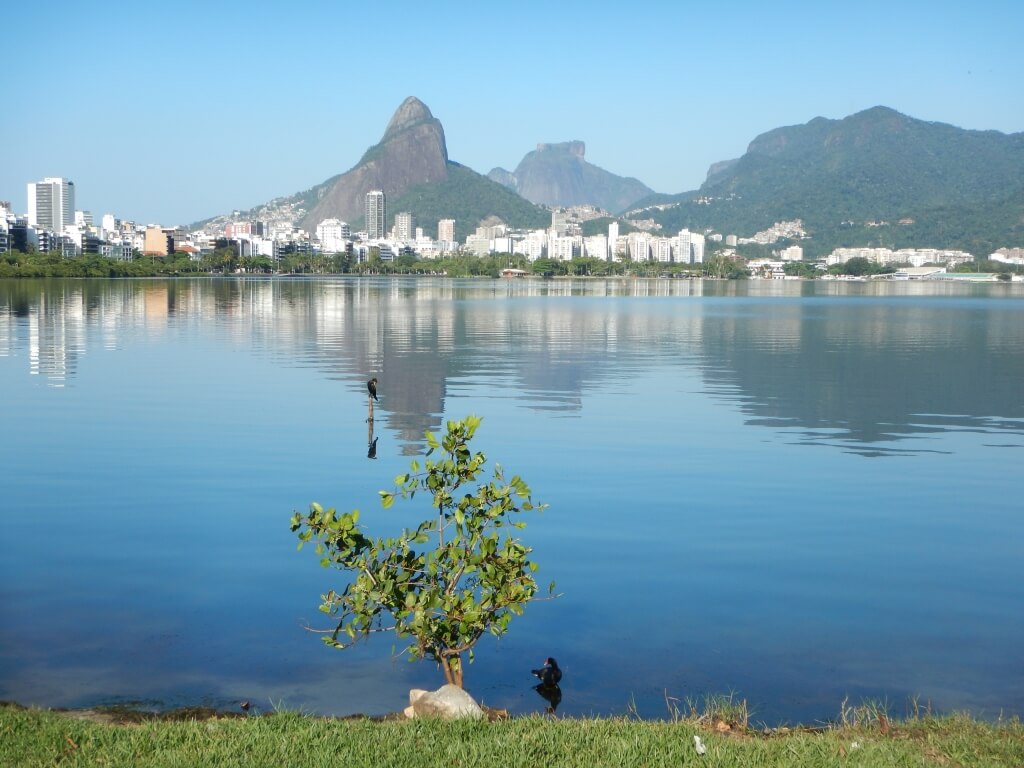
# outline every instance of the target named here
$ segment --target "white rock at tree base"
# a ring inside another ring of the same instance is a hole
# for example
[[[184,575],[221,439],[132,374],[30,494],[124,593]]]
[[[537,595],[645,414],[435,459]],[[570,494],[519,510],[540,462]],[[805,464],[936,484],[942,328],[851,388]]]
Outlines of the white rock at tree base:
[[[429,692],[424,689],[411,689],[409,693],[409,697],[410,705],[414,704],[418,699]]]
[[[463,689],[453,685],[447,684],[432,692],[419,689],[410,689],[410,706],[404,710],[405,717],[433,717],[445,719],[474,718],[481,718],[485,716],[481,707]]]

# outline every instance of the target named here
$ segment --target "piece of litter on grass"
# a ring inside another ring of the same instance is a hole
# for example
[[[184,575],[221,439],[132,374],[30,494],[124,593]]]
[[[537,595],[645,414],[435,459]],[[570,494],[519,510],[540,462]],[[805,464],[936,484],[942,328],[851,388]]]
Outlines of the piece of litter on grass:
[[[859,749],[861,746],[859,742],[855,741],[850,744],[851,751],[852,750]]]
[[[704,755],[706,752],[706,748],[698,735],[694,735],[693,738],[695,749],[698,755]]]

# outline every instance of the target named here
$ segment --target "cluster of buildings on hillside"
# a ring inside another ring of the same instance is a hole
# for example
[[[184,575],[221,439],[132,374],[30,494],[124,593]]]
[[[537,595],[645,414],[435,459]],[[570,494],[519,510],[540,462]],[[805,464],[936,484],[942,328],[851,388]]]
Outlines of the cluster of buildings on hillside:
[[[181,251],[197,259],[221,245],[236,243],[240,256],[262,256],[277,260],[289,254],[346,253],[362,263],[375,251],[384,262],[407,253],[431,260],[458,251],[481,255],[493,253],[521,254],[531,261],[544,258],[567,261],[581,256],[610,261],[626,257],[635,262],[699,264],[704,261],[706,241],[721,243],[724,256],[735,256],[737,246],[749,243],[771,245],[783,240],[791,242],[808,237],[800,220],[780,222],[748,238],[682,230],[674,236],[661,236],[646,228],[620,235],[620,222],[611,220],[606,233],[583,236],[583,223],[609,214],[591,206],[552,209],[550,226],[544,229],[513,229],[499,221],[483,224],[459,243],[454,219],[442,219],[436,223],[436,238],[427,234],[408,211],[396,213],[389,230],[386,194],[374,189],[365,195],[365,231],[352,232],[348,223],[333,218],[321,221],[311,235],[288,221],[231,221],[220,231],[188,231],[183,228],[141,225],[105,214],[98,225],[88,211],[75,210],[75,183],[59,176],[27,184],[27,214],[16,214],[9,203],[0,202],[0,251],[17,250],[61,251],[66,255],[93,253],[127,261],[137,254],[162,256]],[[824,260],[827,267],[859,256],[880,264],[909,264],[917,268],[929,263],[953,266],[975,259],[965,251],[930,249],[837,248]],[[803,260],[803,247],[793,244],[776,250],[776,260],[761,265],[778,272],[782,262]],[[1024,265],[1024,249],[1000,249],[989,258]]]

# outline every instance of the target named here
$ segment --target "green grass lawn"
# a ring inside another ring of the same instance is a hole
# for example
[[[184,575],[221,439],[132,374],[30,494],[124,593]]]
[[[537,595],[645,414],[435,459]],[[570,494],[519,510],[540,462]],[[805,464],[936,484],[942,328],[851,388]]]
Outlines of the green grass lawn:
[[[537,717],[478,722],[340,720],[285,713],[256,717],[215,717],[204,719],[146,719],[129,725],[98,722],[70,714],[2,705],[0,709],[0,766],[314,766],[353,768],[360,766],[512,767],[673,766],[1024,766],[1024,728],[1019,721],[984,723],[965,716],[917,718],[823,729],[762,732],[737,728],[722,732],[694,721],[655,722],[626,719],[552,719]],[[707,749],[703,756],[697,753],[693,736],[698,735]]]

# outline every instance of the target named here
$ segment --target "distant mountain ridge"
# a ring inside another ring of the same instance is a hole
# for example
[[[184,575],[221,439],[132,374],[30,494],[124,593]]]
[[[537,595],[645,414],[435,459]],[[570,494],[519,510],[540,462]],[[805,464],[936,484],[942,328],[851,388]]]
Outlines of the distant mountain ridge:
[[[613,212],[619,212],[654,192],[636,178],[621,177],[585,161],[585,142],[576,140],[562,143],[541,143],[521,160],[513,173],[497,166],[488,173],[488,178],[513,190],[531,202],[552,207],[568,207],[588,204]]]
[[[627,218],[651,219],[668,234],[687,228],[748,236],[781,220],[801,219],[812,238],[803,242],[806,257],[819,256],[837,246],[934,247],[959,248],[983,256],[1002,246],[1024,246],[1024,133],[966,130],[942,123],[921,121],[881,105],[840,119],[815,118],[804,124],[777,128],[755,137],[742,157],[713,164],[700,189],[675,195],[655,194],[635,179],[623,179],[586,163],[584,142],[537,145],[512,173],[496,167],[487,178],[449,159],[442,125],[421,101],[409,96],[393,115],[379,143],[368,149],[353,168],[303,192],[274,200],[250,211],[206,220],[212,230],[240,215],[267,220],[295,221],[311,232],[324,218],[340,218],[356,225],[363,221],[365,192],[383,188],[388,198],[389,223],[395,211],[411,211],[417,224],[430,233],[439,218],[455,218],[459,240],[492,215],[514,227],[541,228],[550,222],[550,212],[524,198],[527,193],[551,206],[589,203],[610,211],[632,208]],[[641,190],[645,197],[622,204]]]
[[[835,245],[866,245],[954,247],[987,254],[987,247],[1019,243],[1024,235],[1024,133],[1009,134],[961,129],[951,125],[914,119],[881,105],[838,120],[818,117],[802,125],[777,128],[755,137],[741,158],[712,165],[705,183],[695,192],[649,198],[636,206],[662,204],[660,209],[651,208],[648,215],[669,231],[687,227],[751,234],[781,220],[801,218],[812,234],[812,245],[830,250]]]

